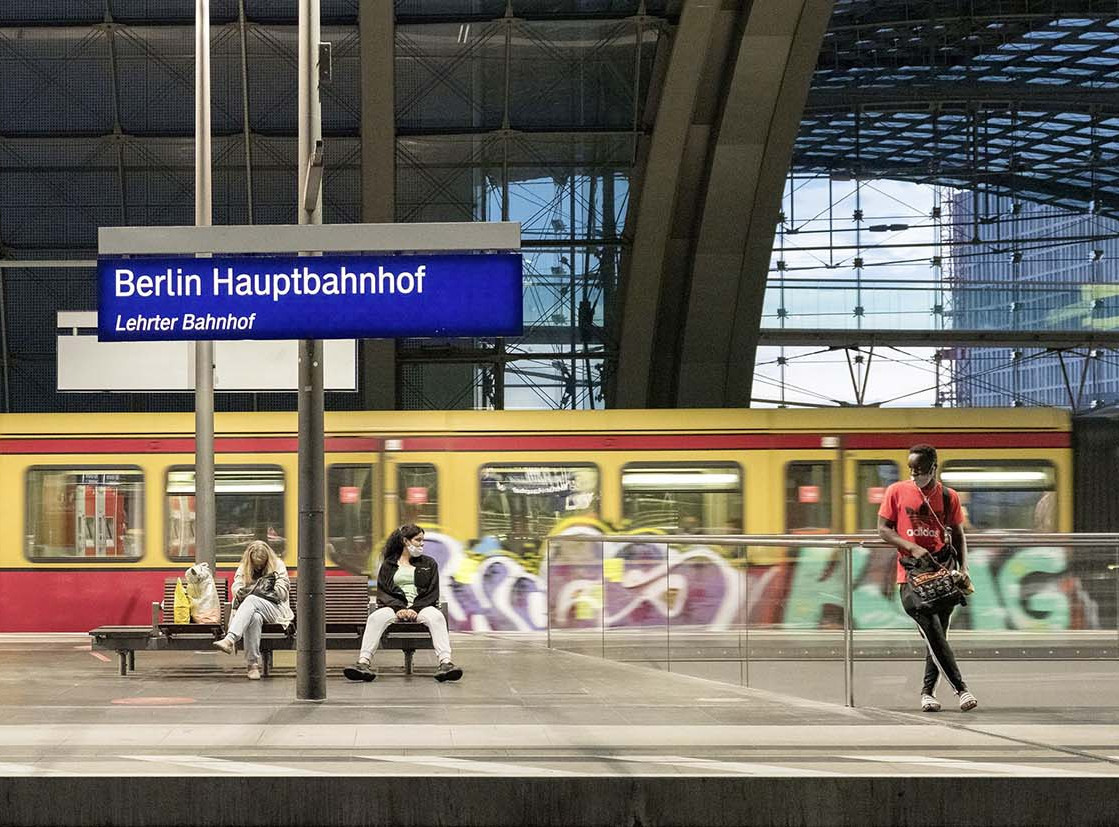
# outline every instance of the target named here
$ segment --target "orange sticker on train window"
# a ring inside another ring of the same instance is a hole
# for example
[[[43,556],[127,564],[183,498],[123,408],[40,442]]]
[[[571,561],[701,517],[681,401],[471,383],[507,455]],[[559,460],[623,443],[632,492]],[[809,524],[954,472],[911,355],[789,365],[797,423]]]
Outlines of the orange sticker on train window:
[[[341,504],[355,504],[359,502],[360,496],[359,488],[355,486],[339,486],[339,500]]]
[[[428,490],[426,487],[418,486],[416,487],[407,487],[405,500],[407,504],[418,505],[426,504],[428,501]]]
[[[820,502],[820,486],[810,485],[798,487],[798,501],[801,503],[816,503]]]
[[[879,486],[867,487],[867,503],[879,505],[884,501],[885,487]]]

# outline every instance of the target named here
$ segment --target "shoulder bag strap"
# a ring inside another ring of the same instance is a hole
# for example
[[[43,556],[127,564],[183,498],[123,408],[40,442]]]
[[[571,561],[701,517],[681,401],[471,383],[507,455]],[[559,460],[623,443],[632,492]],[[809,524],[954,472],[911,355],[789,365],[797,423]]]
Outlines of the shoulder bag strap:
[[[914,483],[942,532],[947,545],[951,545],[951,536],[945,524],[936,514],[928,498],[922,489]],[[942,482],[942,491],[945,519],[948,515],[949,499],[947,489]],[[929,556],[942,568],[947,568],[942,565],[930,554]]]

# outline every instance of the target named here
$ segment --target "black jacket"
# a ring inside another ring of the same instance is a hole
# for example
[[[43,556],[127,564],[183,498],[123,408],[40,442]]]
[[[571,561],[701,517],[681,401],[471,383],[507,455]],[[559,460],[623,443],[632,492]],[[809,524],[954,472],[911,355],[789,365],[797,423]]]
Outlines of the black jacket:
[[[377,587],[377,602],[379,607],[389,607],[397,610],[409,608],[417,612],[429,606],[437,606],[439,602],[439,576],[437,562],[427,554],[411,558],[415,571],[415,584],[417,591],[417,596],[411,608],[407,604],[407,600],[402,590],[394,583],[394,577],[399,567],[396,560],[384,560],[379,569]]]

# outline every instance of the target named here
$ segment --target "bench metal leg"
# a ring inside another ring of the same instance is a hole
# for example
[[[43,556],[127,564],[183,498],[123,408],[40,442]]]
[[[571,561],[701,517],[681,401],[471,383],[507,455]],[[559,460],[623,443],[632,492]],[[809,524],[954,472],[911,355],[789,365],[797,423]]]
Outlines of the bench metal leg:
[[[135,671],[135,650],[129,650],[128,655],[128,670],[131,672]]]
[[[405,675],[413,675],[413,662],[414,650],[408,649],[404,650],[405,666]]]
[[[123,650],[118,652],[119,666],[119,676],[127,676],[128,656],[128,652]]]
[[[262,653],[263,677],[269,677],[272,670],[272,650],[267,650]]]

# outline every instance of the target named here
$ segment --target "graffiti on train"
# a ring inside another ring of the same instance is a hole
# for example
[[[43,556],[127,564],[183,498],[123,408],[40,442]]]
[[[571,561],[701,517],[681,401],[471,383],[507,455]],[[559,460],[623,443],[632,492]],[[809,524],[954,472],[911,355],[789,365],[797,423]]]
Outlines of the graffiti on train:
[[[550,559],[538,560],[513,554],[486,537],[467,550],[460,541],[433,528],[426,533],[425,551],[438,561],[451,627],[461,631],[543,631],[551,618],[552,629],[575,629],[674,626],[720,630],[743,626],[806,629],[842,628],[844,575],[842,561],[831,548],[751,549],[744,555],[715,546],[662,543],[597,543],[561,540],[564,533],[607,533],[608,526],[582,520],[565,523],[552,537]],[[953,627],[983,630],[1055,630],[1100,628],[1100,604],[1114,599],[1114,579],[1106,564],[1072,566],[1072,551],[1058,547],[984,549],[979,538],[973,538],[969,556],[969,569],[976,591],[954,617]],[[893,553],[857,548],[852,553],[853,605],[852,620],[856,629],[910,628],[897,596]]]

